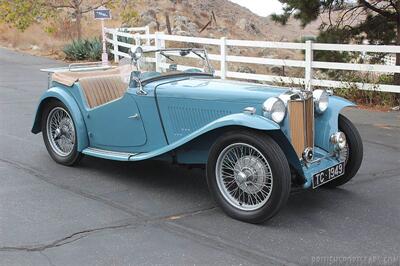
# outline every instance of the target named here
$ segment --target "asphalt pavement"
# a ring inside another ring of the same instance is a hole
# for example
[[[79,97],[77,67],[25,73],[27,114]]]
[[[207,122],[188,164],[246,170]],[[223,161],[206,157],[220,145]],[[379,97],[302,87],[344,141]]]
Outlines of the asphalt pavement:
[[[191,170],[161,162],[146,161],[135,163],[116,162],[87,157],[76,167],[66,167],[55,163],[46,151],[41,134],[34,135],[30,132],[36,107],[40,96],[47,88],[47,73],[38,72],[40,68],[59,66],[62,62],[0,49],[0,265],[136,265],[140,264],[273,265],[285,264],[316,265],[350,265],[341,263],[361,263],[365,265],[400,265],[400,112],[376,112],[352,109],[344,112],[358,127],[364,142],[364,160],[358,175],[342,188],[299,191],[292,193],[286,206],[279,214],[265,224],[255,225],[239,222],[228,217],[213,203],[208,192],[204,172],[198,169]]]

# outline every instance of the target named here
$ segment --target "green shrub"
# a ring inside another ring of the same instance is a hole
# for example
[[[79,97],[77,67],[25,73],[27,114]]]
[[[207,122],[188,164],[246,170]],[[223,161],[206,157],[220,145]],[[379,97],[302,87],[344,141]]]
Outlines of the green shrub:
[[[101,60],[102,47],[102,43],[100,39],[96,38],[92,38],[94,39],[89,39],[75,40],[71,43],[66,45],[63,50],[66,56],[66,59],[71,60],[90,60],[94,61]]]
[[[334,91],[335,95],[343,97],[348,99],[358,104],[370,106],[374,106],[391,107],[398,106],[400,103],[399,99],[396,93],[383,92],[376,90],[361,90],[357,88],[354,84],[349,84],[349,86],[344,88],[339,88]]]

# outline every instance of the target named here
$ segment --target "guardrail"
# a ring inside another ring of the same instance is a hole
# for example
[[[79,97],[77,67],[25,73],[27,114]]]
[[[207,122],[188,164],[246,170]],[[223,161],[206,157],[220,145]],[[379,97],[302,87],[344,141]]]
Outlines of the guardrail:
[[[170,35],[159,32],[151,35],[148,27],[142,27],[138,28],[120,28],[116,29],[106,28],[105,32],[107,36],[106,41],[113,45],[110,53],[114,54],[115,62],[118,62],[119,57],[129,57],[129,53],[121,52],[119,47],[132,48],[138,45],[148,48],[166,48],[166,41],[219,46],[220,54],[209,54],[210,61],[218,61],[220,65],[215,74],[223,79],[232,78],[292,84],[303,86],[309,90],[314,86],[337,88],[343,88],[351,85],[363,90],[371,90],[400,93],[400,86],[394,85],[363,83],[359,82],[351,83],[343,81],[320,79],[315,78],[313,74],[313,69],[347,70],[364,72],[395,73],[400,73],[400,66],[372,64],[364,64],[331,62],[313,61],[313,55],[314,51],[340,51],[370,53],[400,53],[400,46],[386,45],[365,45],[337,44],[315,43],[311,41],[306,41],[305,43],[233,40],[223,37],[219,39]],[[304,69],[304,78],[270,75],[238,72],[229,70],[228,66],[228,62],[237,63],[245,63],[274,66],[295,67]],[[305,55],[304,60],[280,59],[232,55],[228,53],[228,47],[264,48],[298,50],[303,51]],[[156,63],[158,67],[166,67],[166,63],[162,62],[162,58],[156,55],[152,61]],[[119,41],[118,37],[123,37],[130,40],[129,42]],[[183,68],[191,66],[177,66]]]

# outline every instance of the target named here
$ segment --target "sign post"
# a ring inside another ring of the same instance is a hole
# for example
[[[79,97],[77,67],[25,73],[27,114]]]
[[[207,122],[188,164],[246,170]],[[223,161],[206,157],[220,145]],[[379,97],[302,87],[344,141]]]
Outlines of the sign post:
[[[104,65],[108,65],[108,55],[106,49],[106,40],[105,29],[104,20],[107,19],[111,19],[111,10],[106,8],[102,6],[97,9],[94,10],[94,18],[97,20],[101,20],[102,34],[102,44],[103,48],[102,57],[102,64]]]

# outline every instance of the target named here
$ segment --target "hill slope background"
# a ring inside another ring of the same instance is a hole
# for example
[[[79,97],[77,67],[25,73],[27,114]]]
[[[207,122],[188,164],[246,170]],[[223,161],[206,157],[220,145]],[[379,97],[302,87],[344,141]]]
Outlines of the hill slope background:
[[[136,1],[122,0],[112,11],[113,19],[105,22],[107,27],[119,27],[123,26],[120,14],[122,10],[127,8],[138,11],[138,19],[133,23],[137,26],[150,25],[152,33],[158,30],[168,32],[166,24],[166,15],[168,15],[173,34],[218,38],[224,36],[235,39],[279,41],[295,41],[306,35],[317,35],[319,20],[303,29],[297,21],[292,20],[285,26],[277,24],[268,17],[260,17],[244,7],[226,0],[158,0]],[[68,14],[61,14],[59,20],[51,22],[36,23],[22,33],[4,24],[0,24],[0,45],[7,47],[25,51],[35,54],[45,55],[59,58],[63,58],[62,47],[73,39],[75,35],[74,25]],[[82,25],[84,38],[100,36],[100,23],[94,20],[91,12],[83,18]],[[211,20],[213,12],[215,19],[203,32],[199,31]]]

